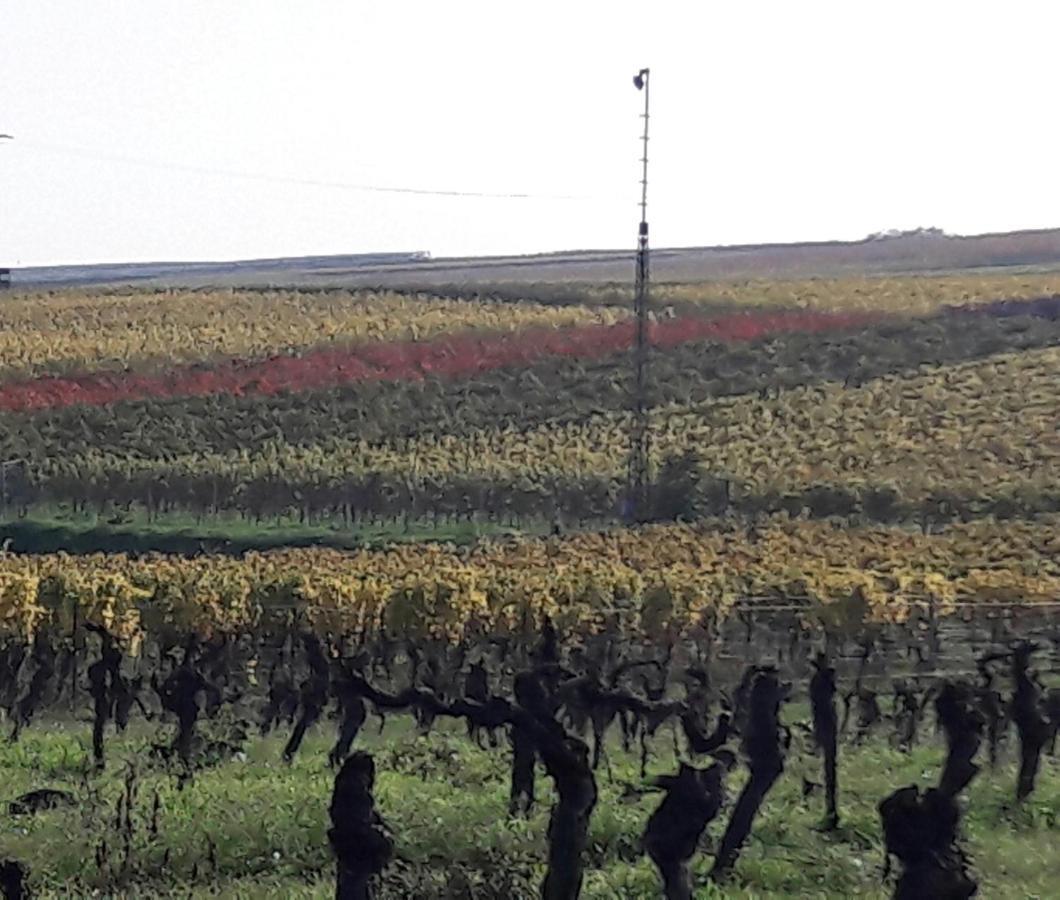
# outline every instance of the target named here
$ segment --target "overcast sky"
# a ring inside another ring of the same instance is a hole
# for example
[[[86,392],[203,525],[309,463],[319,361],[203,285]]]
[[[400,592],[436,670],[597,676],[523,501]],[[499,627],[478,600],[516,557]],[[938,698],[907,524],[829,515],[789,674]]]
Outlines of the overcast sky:
[[[209,259],[387,250],[427,250],[437,255],[632,246],[636,241],[640,95],[630,81],[641,65],[653,70],[649,212],[654,246],[860,237],[875,230],[932,225],[962,233],[1060,225],[1056,45],[1060,16],[1049,3],[901,2],[532,2],[271,0],[0,0],[0,131],[16,137],[0,143],[0,266],[130,260]],[[439,196],[367,191],[357,186],[532,195],[528,198]]]

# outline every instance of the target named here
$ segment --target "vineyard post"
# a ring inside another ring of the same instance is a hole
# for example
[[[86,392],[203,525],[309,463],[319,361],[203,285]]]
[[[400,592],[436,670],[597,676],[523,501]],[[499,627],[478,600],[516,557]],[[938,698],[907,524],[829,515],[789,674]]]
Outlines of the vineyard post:
[[[939,621],[936,597],[929,591],[928,596],[929,630],[929,645],[931,654],[932,662],[936,664],[941,649],[939,639]]]
[[[70,710],[76,710],[77,706],[78,674],[78,647],[79,625],[79,604],[76,596],[71,595],[70,600],[72,607],[72,632],[71,636],[72,648],[71,682],[70,695]]]

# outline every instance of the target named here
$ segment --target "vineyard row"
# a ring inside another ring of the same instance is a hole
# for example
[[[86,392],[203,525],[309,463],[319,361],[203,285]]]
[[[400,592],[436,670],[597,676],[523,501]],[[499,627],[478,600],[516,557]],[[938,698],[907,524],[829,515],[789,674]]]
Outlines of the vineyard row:
[[[623,351],[592,362],[569,357],[548,359],[519,368],[502,368],[457,381],[430,375],[418,381],[368,382],[296,394],[236,396],[219,394],[192,398],[128,401],[103,407],[77,406],[3,416],[8,427],[0,433],[0,458],[36,461],[74,456],[93,450],[142,458],[225,452],[273,440],[306,447],[333,438],[379,441],[430,432],[457,435],[505,425],[526,428],[548,421],[581,420],[594,413],[628,410],[630,357]],[[857,385],[873,378],[912,372],[921,366],[969,362],[1001,353],[1040,349],[1060,343],[1060,322],[1030,317],[999,320],[963,317],[902,320],[823,336],[801,333],[781,334],[739,345],[698,340],[652,355],[649,400],[652,406],[697,404],[719,397],[762,392],[769,394],[826,381]]]
[[[320,291],[316,292],[223,290],[110,293],[76,291],[8,298],[0,309],[0,381],[105,373],[117,378],[184,365],[221,365],[295,355],[317,348],[395,341],[416,341],[463,330],[511,332],[534,327],[564,327],[619,322],[628,314],[622,310],[584,306],[554,307],[528,301],[517,305],[381,291]]]
[[[0,560],[0,623],[6,631],[25,635],[51,626],[66,634],[80,616],[132,641],[143,635],[190,629],[207,634],[289,623],[292,608],[321,631],[359,635],[386,633],[401,639],[447,638],[456,641],[472,635],[521,633],[547,616],[566,631],[591,634],[606,627],[642,637],[673,635],[723,616],[744,597],[801,605],[809,622],[903,621],[916,601],[930,600],[939,615],[953,610],[955,602],[1051,603],[1060,598],[1060,534],[1054,520],[1035,523],[975,523],[928,535],[890,528],[837,529],[826,523],[777,522],[757,528],[666,526],[544,539],[485,542],[463,551],[438,545],[398,545],[387,550],[344,553],[311,549],[247,555],[243,558],[98,555],[6,556]]]
[[[320,385],[324,370],[337,360],[346,365],[345,379],[366,377],[382,364],[390,377],[418,377],[444,364],[444,357],[419,350],[406,359],[378,346],[364,357],[350,351],[357,346],[420,341],[467,331],[509,334],[530,329],[574,329],[575,347],[587,353],[599,342],[598,354],[612,347],[614,338],[576,331],[583,326],[615,324],[628,317],[628,309],[588,298],[586,303],[549,304],[525,300],[513,304],[487,295],[459,299],[390,291],[225,291],[104,293],[68,292],[11,297],[0,311],[0,382],[19,381],[0,394],[0,408],[11,410],[77,403],[105,403],[133,397],[220,390],[269,392],[268,385],[286,382],[299,389]],[[952,307],[981,308],[994,314],[1018,314],[1023,300],[1040,297],[1025,307],[1030,314],[1056,317],[1056,302],[1044,296],[1060,291],[1060,279],[1051,275],[828,280],[658,286],[654,299],[662,314],[700,321],[708,314],[751,312],[769,323],[758,332],[784,327],[783,318],[794,313],[814,322],[836,316],[929,315]],[[531,350],[524,346],[480,349],[456,346],[483,368],[496,355],[514,354],[518,361]],[[738,323],[715,329],[722,339],[732,330],[737,338],[747,329]],[[556,349],[538,348],[537,354],[574,352],[561,341]],[[660,343],[674,343],[676,338],[660,329]]]
[[[238,361],[212,367],[197,366],[156,374],[103,374],[61,378],[46,378],[0,386],[0,411],[22,411],[71,406],[96,406],[136,399],[199,396],[212,394],[269,395],[319,389],[368,381],[420,380],[428,376],[465,377],[503,367],[520,367],[544,357],[602,358],[632,345],[635,327],[631,321],[608,325],[587,325],[568,328],[526,328],[503,334],[462,333],[427,341],[379,342],[347,347],[320,349],[248,363]],[[651,324],[650,339],[654,347],[665,348],[696,340],[746,341],[774,334],[795,331],[815,333],[847,328],[869,321],[867,316],[796,312],[781,312],[762,315],[739,313],[723,318],[684,317]]]

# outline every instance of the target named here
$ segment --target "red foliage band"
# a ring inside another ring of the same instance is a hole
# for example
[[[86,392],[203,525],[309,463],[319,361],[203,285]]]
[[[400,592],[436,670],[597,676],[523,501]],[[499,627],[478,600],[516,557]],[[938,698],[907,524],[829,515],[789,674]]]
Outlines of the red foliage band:
[[[534,328],[510,334],[459,334],[422,341],[384,342],[333,349],[312,350],[299,356],[279,356],[257,361],[235,360],[209,367],[198,365],[181,367],[159,374],[95,373],[71,377],[47,377],[0,386],[0,411],[29,411],[77,405],[104,405],[125,400],[206,395],[220,393],[236,395],[306,391],[371,380],[418,380],[429,376],[450,377],[468,376],[498,368],[521,366],[552,355],[594,360],[629,348],[633,343],[635,323],[628,321],[613,325],[578,326],[561,329]],[[778,333],[831,331],[868,324],[879,319],[879,315],[788,311],[772,313],[740,313],[712,319],[690,316],[655,321],[650,327],[650,340],[654,347],[665,348],[696,340],[747,341]]]

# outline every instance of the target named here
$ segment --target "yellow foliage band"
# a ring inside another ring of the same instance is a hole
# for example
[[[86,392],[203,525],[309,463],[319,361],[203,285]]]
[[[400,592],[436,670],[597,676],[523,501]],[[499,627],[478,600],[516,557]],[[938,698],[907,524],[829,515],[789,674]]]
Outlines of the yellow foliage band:
[[[468,549],[411,543],[377,551],[296,550],[234,557],[25,556],[7,555],[0,559],[0,629],[25,636],[44,626],[68,634],[75,619],[97,621],[134,643],[144,634],[193,629],[203,634],[257,628],[289,622],[294,613],[317,630],[363,634],[385,627],[392,636],[457,640],[472,634],[519,632],[549,616],[572,637],[615,627],[631,637],[673,635],[724,614],[742,599],[798,604],[818,625],[833,621],[846,604],[864,622],[903,621],[918,603],[930,602],[938,613],[951,612],[957,602],[1045,603],[1060,600],[1060,532],[1055,521],[968,524],[934,534],[887,528],[834,529],[829,523],[777,520],[752,532],[730,526],[664,526],[553,538],[484,541]]]
[[[512,303],[473,301],[391,291],[294,291],[272,290],[125,291],[75,290],[11,295],[0,308],[0,377],[9,378],[99,370],[120,371],[234,357],[256,359],[320,344],[421,338],[466,329],[509,331],[536,326],[559,326],[617,322],[629,314],[625,305],[614,305],[614,287],[581,287],[569,292],[583,300],[583,305],[550,305],[529,300]],[[829,311],[930,315],[947,306],[974,305],[1000,299],[1024,299],[1060,293],[1060,273],[1001,273],[976,275],[846,277],[781,280],[747,280],[655,285],[652,291],[655,306],[682,303],[767,309],[794,308]]]
[[[321,345],[420,339],[463,330],[510,332],[531,327],[555,327],[613,323],[629,315],[623,309],[457,300],[427,295],[366,291],[303,292],[289,291],[212,290],[114,293],[74,291],[9,298],[0,307],[0,376],[6,379],[97,371],[161,368],[233,358],[259,359]]]

